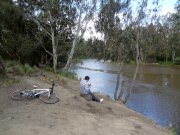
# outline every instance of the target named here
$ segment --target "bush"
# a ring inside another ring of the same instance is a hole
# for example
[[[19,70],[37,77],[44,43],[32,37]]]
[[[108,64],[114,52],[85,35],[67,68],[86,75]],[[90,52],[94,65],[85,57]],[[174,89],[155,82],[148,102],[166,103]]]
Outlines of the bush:
[[[34,72],[39,71],[39,69],[35,64],[33,68],[33,69],[36,71]]]
[[[180,57],[176,57],[175,62],[175,64],[180,65]]]
[[[35,71],[34,70],[30,65],[26,63],[24,66],[25,73],[27,74],[31,74]]]
[[[53,72],[54,71],[52,67],[47,66],[46,68],[45,66],[45,70],[48,71]]]
[[[34,72],[39,70],[38,69],[37,67],[34,68],[32,67],[28,64],[27,63],[24,65],[20,63],[13,61],[6,61],[6,65],[7,71],[8,73],[12,73],[20,75],[29,74],[27,75],[34,73]]]
[[[19,63],[15,61],[11,61],[9,60],[5,62],[7,68],[15,66],[19,64]]]
[[[12,67],[13,69],[13,73],[21,75],[25,74],[25,71],[23,66],[21,65],[16,65]]]
[[[59,73],[59,74],[65,77],[67,77],[71,79],[76,79],[77,78],[75,73],[72,73],[66,70],[62,70],[57,72]]]
[[[8,78],[6,82],[9,84],[20,83],[18,82],[20,81],[15,78],[10,78],[9,80]]]
[[[180,133],[180,131],[179,130],[175,128],[171,128],[170,130],[172,133],[172,135],[179,135]]]

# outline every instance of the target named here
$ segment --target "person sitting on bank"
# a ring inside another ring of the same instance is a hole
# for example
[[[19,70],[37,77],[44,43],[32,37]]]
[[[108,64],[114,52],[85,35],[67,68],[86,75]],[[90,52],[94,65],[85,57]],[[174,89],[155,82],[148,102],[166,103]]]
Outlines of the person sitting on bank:
[[[100,99],[93,94],[90,89],[91,89],[91,85],[90,78],[89,76],[85,76],[85,78],[80,81],[80,92],[81,96],[83,96],[86,100],[91,101],[101,102],[100,103],[104,100],[102,99],[104,98]]]

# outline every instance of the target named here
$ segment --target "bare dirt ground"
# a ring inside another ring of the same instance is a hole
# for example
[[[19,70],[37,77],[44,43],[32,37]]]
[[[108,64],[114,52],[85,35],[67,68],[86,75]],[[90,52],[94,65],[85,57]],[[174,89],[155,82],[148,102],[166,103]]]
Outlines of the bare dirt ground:
[[[37,98],[32,100],[15,101],[11,99],[10,95],[14,90],[27,88],[31,88],[34,83],[38,84],[43,88],[48,88],[50,85],[48,79],[46,78],[47,74],[43,76],[33,77],[18,77],[20,83],[9,86],[0,86],[0,135],[93,135],[158,135],[167,135],[171,134],[171,132],[156,125],[150,120],[142,116],[136,112],[131,110],[127,108],[122,104],[111,101],[106,95],[97,95],[105,99],[103,103],[98,103],[91,101],[87,101],[79,95],[79,82],[72,80],[66,80],[67,84],[62,78],[59,82],[56,80],[55,93],[59,97],[60,101],[55,104],[46,104],[41,101]]]

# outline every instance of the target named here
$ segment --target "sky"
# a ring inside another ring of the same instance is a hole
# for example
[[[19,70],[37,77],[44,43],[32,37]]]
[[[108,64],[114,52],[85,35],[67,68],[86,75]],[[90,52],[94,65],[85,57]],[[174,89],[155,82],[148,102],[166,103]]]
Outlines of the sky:
[[[172,12],[170,13],[174,12],[174,6],[177,1],[178,0],[163,0],[162,5],[162,7],[161,14],[164,15],[169,12]]]
[[[162,15],[166,15],[168,12],[173,13],[174,11],[174,6],[177,1],[178,0],[159,0],[161,1],[160,4],[161,5],[162,5],[160,9],[160,13],[158,14]],[[87,40],[88,38],[92,38],[95,37],[99,39],[103,39],[103,35],[101,33],[97,32],[96,31],[94,27],[94,23],[95,22],[91,21],[88,23],[87,30],[84,34],[84,38]],[[148,0],[151,1],[153,0]],[[137,0],[133,0],[135,1]]]

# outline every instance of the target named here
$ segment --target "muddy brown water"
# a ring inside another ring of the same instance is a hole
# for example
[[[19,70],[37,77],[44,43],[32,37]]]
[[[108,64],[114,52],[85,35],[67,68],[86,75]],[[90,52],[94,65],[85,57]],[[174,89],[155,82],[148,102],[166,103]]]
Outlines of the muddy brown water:
[[[139,112],[144,115],[153,120],[158,124],[165,127],[168,126],[172,126],[176,128],[180,131],[180,68],[175,67],[171,67],[152,65],[141,65],[137,77],[136,82],[129,100],[126,104],[127,107]],[[117,75],[110,73],[97,71],[78,68],[72,68],[71,71],[77,74],[78,78],[82,78],[86,75],[90,76],[92,84],[92,92],[101,92],[109,95],[113,100],[114,96],[114,90],[115,88]],[[109,63],[105,62],[98,61],[94,59],[90,59],[84,60],[82,62],[75,65],[76,66],[82,67],[90,69],[99,69],[117,71],[118,67],[116,63],[110,62]],[[123,69],[123,73],[121,76],[120,86],[122,80],[125,80],[129,85],[132,78],[135,69],[135,65],[125,65]],[[124,88],[128,90],[128,86]]]

